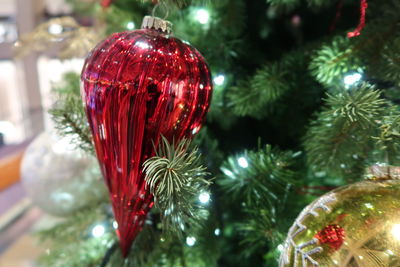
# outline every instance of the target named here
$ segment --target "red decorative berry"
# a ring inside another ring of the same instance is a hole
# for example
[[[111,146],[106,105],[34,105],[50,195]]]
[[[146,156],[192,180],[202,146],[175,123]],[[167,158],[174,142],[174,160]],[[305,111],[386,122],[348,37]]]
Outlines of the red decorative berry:
[[[330,246],[332,249],[337,250],[341,247],[344,241],[345,237],[345,232],[343,228],[339,225],[337,224],[333,224],[327,226],[315,235],[315,238],[317,238],[321,244],[325,244]]]

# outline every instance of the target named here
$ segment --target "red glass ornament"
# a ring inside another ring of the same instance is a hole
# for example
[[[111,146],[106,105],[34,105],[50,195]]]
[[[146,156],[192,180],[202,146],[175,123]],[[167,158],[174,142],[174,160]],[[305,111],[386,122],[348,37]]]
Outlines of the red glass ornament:
[[[345,232],[343,228],[339,225],[337,224],[333,224],[327,226],[315,235],[315,238],[317,238],[321,244],[325,244],[331,247],[332,249],[337,250],[341,247],[344,241],[345,237]]]
[[[118,224],[118,234],[123,255],[127,256],[132,243],[141,229],[147,214],[153,204],[152,195],[146,190],[142,165],[145,160],[154,155],[154,149],[163,134],[170,142],[179,140],[184,137],[190,138],[200,130],[211,99],[212,87],[210,71],[202,56],[195,48],[176,38],[153,29],[144,29],[113,34],[94,49],[87,58],[81,76],[82,84],[81,91],[94,141],[95,148],[102,172],[109,190],[115,217]]]

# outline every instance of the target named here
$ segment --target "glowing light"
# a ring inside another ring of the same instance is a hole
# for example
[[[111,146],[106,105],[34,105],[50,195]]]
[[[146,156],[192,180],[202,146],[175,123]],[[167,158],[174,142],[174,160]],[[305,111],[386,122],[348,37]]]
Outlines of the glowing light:
[[[346,86],[349,86],[354,84],[361,80],[362,76],[360,73],[355,73],[347,75],[344,78],[344,82]]]
[[[194,237],[190,237],[190,236],[186,238],[186,244],[191,247],[192,246],[194,246],[196,242],[196,238]]]
[[[394,239],[400,240],[400,224],[394,224],[392,228],[391,234],[392,232],[392,235],[396,238]]]
[[[195,15],[195,19],[201,24],[207,24],[209,22],[210,16],[209,12],[207,10],[203,9],[199,9],[199,11],[198,9]]]
[[[91,233],[92,233],[93,237],[97,238],[103,236],[105,232],[105,227],[102,225],[98,225],[94,226]]]
[[[199,127],[195,127],[194,129],[193,127],[192,134],[194,135],[199,131]]]
[[[393,251],[392,251],[388,249],[386,252],[390,255],[394,255]]]
[[[218,236],[220,235],[221,231],[219,228],[216,228],[214,232],[215,235]]]
[[[113,225],[112,223],[114,229],[117,229],[118,227],[118,223],[115,221],[113,221]]]
[[[221,74],[217,75],[214,79],[214,83],[219,86],[223,85],[225,80],[225,76]]]
[[[281,243],[280,246],[279,244],[277,248],[278,250],[278,251],[282,252],[284,248],[284,247]]]
[[[0,121],[0,133],[3,134],[5,138],[7,137],[11,137],[15,135],[16,133],[16,129],[12,123],[8,121]]]
[[[207,204],[210,200],[210,194],[207,192],[202,192],[199,196],[199,201],[204,204]]]
[[[144,42],[140,41],[139,41],[134,44],[140,47],[140,48],[145,49],[151,48],[150,45]]]
[[[51,24],[48,29],[49,33],[54,34],[61,34],[63,31],[63,27],[59,24]]]
[[[132,22],[128,22],[126,26],[127,29],[130,30],[134,29],[135,27],[135,23],[131,21]]]
[[[369,209],[373,209],[373,205],[370,203],[365,203],[364,205]]]
[[[246,158],[244,157],[240,157],[239,159],[238,157],[238,162],[239,166],[243,168],[247,168],[248,166],[248,162]]]
[[[231,178],[235,178],[234,173],[228,169],[224,168],[221,168],[222,172],[227,176]]]

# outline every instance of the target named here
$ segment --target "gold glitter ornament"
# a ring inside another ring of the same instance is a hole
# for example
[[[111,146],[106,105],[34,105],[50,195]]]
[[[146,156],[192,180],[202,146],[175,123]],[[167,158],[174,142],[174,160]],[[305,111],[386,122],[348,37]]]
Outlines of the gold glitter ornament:
[[[296,267],[319,266],[328,267],[332,266],[347,267],[400,267],[400,180],[395,180],[400,172],[398,167],[384,166],[374,166],[369,169],[376,175],[369,176],[373,179],[338,188],[324,195],[309,205],[302,211],[289,231],[280,260],[280,267]]]
[[[95,30],[89,27],[83,27],[78,24],[75,19],[69,16],[62,17],[51,19],[46,22],[39,25],[31,32],[23,34],[19,40],[14,45],[14,50],[17,57],[22,57],[32,52],[42,52],[47,50],[51,47],[61,43],[58,51],[61,59],[64,59],[76,57],[85,57],[89,51],[93,48],[102,37],[102,29]]]

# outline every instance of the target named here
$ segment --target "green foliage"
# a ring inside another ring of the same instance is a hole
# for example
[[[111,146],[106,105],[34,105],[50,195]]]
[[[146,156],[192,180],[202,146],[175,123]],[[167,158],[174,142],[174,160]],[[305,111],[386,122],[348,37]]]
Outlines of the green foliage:
[[[215,87],[211,109],[206,126],[195,141],[209,170],[220,178],[208,189],[212,197],[207,210],[198,206],[196,198],[207,182],[204,178],[205,170],[198,162],[199,154],[187,145],[161,144],[158,155],[147,162],[148,180],[156,201],[142,232],[137,238],[128,259],[124,260],[117,249],[113,254],[109,266],[276,266],[279,253],[277,248],[297,214],[306,204],[331,188],[362,177],[365,167],[376,162],[400,164],[399,93],[400,80],[398,0],[369,1],[367,24],[359,37],[347,39],[344,33],[355,28],[358,18],[359,2],[344,1],[342,16],[337,22],[337,37],[326,34],[336,11],[333,0],[278,0],[256,1],[234,0],[203,1],[165,0],[176,36],[188,41],[206,57],[213,74],[225,74],[225,84]],[[87,221],[69,221],[75,239],[60,234],[63,225],[50,238],[59,245],[50,255],[52,262],[46,266],[74,266],[82,257],[82,263],[92,267],[98,265],[106,249],[118,240],[109,227],[103,247],[87,236],[87,231],[97,219],[93,213],[106,214],[102,208],[93,206],[87,213]],[[92,148],[80,101],[78,79],[76,75],[66,79],[54,116],[61,131],[74,135],[75,141],[88,150]],[[142,15],[150,14],[153,4],[148,0],[114,0],[109,9],[103,10],[98,3],[85,5],[83,1],[70,0],[81,14],[91,14],[107,24],[107,32],[126,30],[127,21],[133,21],[138,29]],[[343,88],[343,77],[354,72],[362,72],[364,81],[377,85],[378,90],[365,84],[358,87]],[[210,20],[203,25],[195,18],[200,7],[210,13]],[[260,135],[272,145],[251,151]],[[196,244],[191,247],[185,244],[186,237],[196,237]],[[294,13],[301,18],[301,25],[295,25],[292,20]],[[248,166],[243,168],[238,161],[241,156],[247,160]],[[71,251],[74,245],[83,252],[76,257]],[[321,109],[321,98],[327,88],[329,92]],[[82,248],[75,243],[79,240],[85,242]],[[221,231],[219,237],[214,234],[215,228]],[[159,8],[156,15],[162,16],[163,9]],[[303,149],[307,153],[291,153]],[[199,184],[188,186],[197,179]],[[282,147],[287,153],[275,148]],[[109,213],[106,220],[111,220]]]
[[[333,95],[328,95],[324,108],[317,116],[316,120],[312,122],[309,130],[305,138],[305,148],[307,152],[309,163],[320,169],[328,170],[358,177],[361,177],[363,163],[369,155],[374,147],[374,141],[372,137],[377,135],[386,109],[391,104],[382,99],[379,91],[365,84],[357,88],[352,88],[348,91],[344,90],[337,94]]]
[[[281,7],[285,7],[289,12],[300,5],[300,0],[267,0],[267,2],[271,4],[273,6]]]
[[[79,77],[76,73],[65,73],[63,82],[55,87],[54,90],[57,96],[58,100],[51,110],[49,111],[55,124],[55,126],[61,136],[69,136],[73,142],[85,151],[93,153],[93,150],[91,134],[89,129],[80,94]]]
[[[195,200],[201,192],[206,192],[210,182],[205,178],[208,174],[205,167],[200,164],[200,156],[196,148],[190,150],[190,141],[186,139],[182,139],[178,144],[170,144],[166,138],[162,136],[162,141],[158,146],[158,150],[155,156],[145,161],[143,165],[143,171],[146,175],[145,179],[150,191],[154,196],[155,203],[162,213],[163,230],[173,233],[178,233],[186,229],[186,223],[195,222],[200,219],[200,214],[196,209]]]
[[[398,52],[400,48],[400,36],[393,40],[393,41],[385,46],[382,51],[382,65],[380,69],[381,69],[381,77],[386,80],[393,81],[395,82],[397,86],[400,86],[400,53],[398,53]]]
[[[354,53],[354,47],[349,39],[345,37],[336,37],[330,45],[325,45],[316,51],[310,64],[310,70],[315,79],[327,87],[331,87],[342,83],[345,74],[353,72],[362,72],[362,66],[360,60]]]
[[[387,108],[382,120],[378,121],[380,126],[379,129],[379,135],[372,137],[376,143],[376,150],[374,151],[374,155],[372,163],[379,162],[384,162],[388,164],[400,164],[400,109],[396,106],[392,105]]]
[[[221,170],[225,175],[218,180],[218,182],[227,194],[231,194],[235,198],[243,199],[247,205],[254,205],[258,203],[263,203],[272,205],[278,198],[286,192],[286,187],[288,183],[294,183],[295,173],[293,169],[294,160],[297,154],[290,152],[282,152],[267,145],[265,148],[254,151],[245,151],[242,155],[232,156],[227,159],[222,165]]]
[[[244,116],[249,115],[258,118],[266,114],[265,110],[269,108],[268,105],[274,102],[282,96],[289,88],[290,83],[287,82],[288,73],[285,67],[278,63],[270,63],[265,65],[262,69],[259,69],[253,77],[248,81],[242,81],[236,86],[231,88],[228,94],[228,98],[235,114],[239,116]]]
[[[306,4],[310,7],[315,7],[319,8],[324,7],[330,5],[331,5],[336,2],[332,0],[309,0],[305,1],[299,0],[268,0],[266,1],[272,5],[279,7],[284,7],[289,11],[293,10],[295,8]]]
[[[68,217],[63,221],[50,228],[37,233],[41,240],[46,242],[42,245],[50,247],[40,260],[40,266],[63,267],[93,266],[99,264],[108,246],[116,238],[114,232],[109,232],[99,238],[94,238],[90,236],[91,226],[93,227],[96,223],[104,224],[109,219],[105,216],[104,209],[104,203],[94,202]]]
[[[284,240],[285,236],[277,228],[277,223],[275,220],[277,214],[271,214],[271,209],[261,209],[255,210],[251,210],[246,213],[248,220],[239,224],[238,229],[243,236],[242,243],[245,247],[248,247],[248,249],[244,250],[244,254],[247,258],[256,251],[268,247],[270,243],[272,247],[276,247]]]

